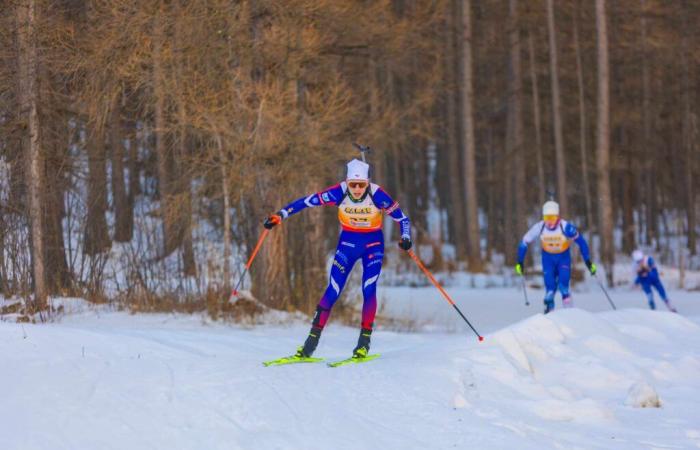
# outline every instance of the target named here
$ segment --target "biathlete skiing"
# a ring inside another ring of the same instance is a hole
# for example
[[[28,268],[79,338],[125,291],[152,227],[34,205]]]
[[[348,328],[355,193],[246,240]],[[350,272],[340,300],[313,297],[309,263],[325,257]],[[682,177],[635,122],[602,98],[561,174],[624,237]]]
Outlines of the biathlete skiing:
[[[412,247],[410,219],[402,212],[399,206],[382,187],[370,182],[369,165],[362,161],[354,159],[348,163],[346,180],[319,192],[297,199],[266,219],[264,225],[268,230],[307,208],[321,206],[338,206],[338,218],[342,229],[330,272],[329,283],[317,306],[309,334],[294,356],[283,359],[287,362],[309,361],[317,346],[334,304],[342,292],[351,271],[358,260],[362,260],[363,272],[362,282],[363,302],[360,336],[351,356],[355,359],[365,359],[368,355],[377,307],[377,285],[381,272],[384,255],[384,239],[382,230],[383,214],[389,214],[394,221],[400,224],[401,239],[398,246],[407,252]]]
[[[634,272],[635,276],[634,284],[641,287],[647,297],[649,308],[653,310],[656,309],[652,287],[657,290],[658,294],[664,302],[669,311],[674,312],[678,311],[672,306],[661,281],[657,266],[654,260],[651,256],[645,254],[640,250],[635,250],[632,254]]]
[[[558,287],[561,294],[563,306],[568,307],[573,306],[569,289],[571,266],[570,242],[573,241],[580,247],[581,255],[591,275],[595,275],[597,269],[595,264],[591,262],[589,248],[587,242],[574,225],[560,218],[559,205],[553,201],[548,201],[543,206],[543,220],[533,225],[523,237],[518,249],[518,254],[515,272],[522,277],[524,260],[530,243],[539,238],[541,244],[543,273],[546,292],[544,297],[545,315],[555,308],[554,298]]]

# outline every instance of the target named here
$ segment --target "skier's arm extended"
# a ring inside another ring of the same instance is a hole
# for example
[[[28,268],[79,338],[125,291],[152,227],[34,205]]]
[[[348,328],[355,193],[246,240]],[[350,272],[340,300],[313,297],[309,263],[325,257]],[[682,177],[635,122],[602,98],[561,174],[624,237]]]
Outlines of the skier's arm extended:
[[[282,217],[284,219],[305,209],[311,207],[330,205],[336,205],[342,200],[344,193],[343,187],[340,183],[318,192],[298,199],[290,203],[284,207],[278,212]]]
[[[573,240],[578,245],[583,259],[590,273],[594,276],[597,271],[597,267],[591,260],[589,247],[584,237],[580,234],[575,226],[569,223],[565,223],[563,229],[565,236]]]
[[[281,209],[276,213],[266,219],[264,224],[266,228],[270,229],[288,217],[310,207],[329,205],[336,205],[343,199],[344,191],[342,184],[337,184],[319,192],[303,197],[293,201]]]
[[[580,234],[575,226],[569,223],[566,223],[563,229],[565,236],[573,240],[579,246],[582,258],[587,264],[590,260],[590,251],[587,242],[584,237]]]
[[[401,238],[411,238],[411,226],[409,218],[403,213],[399,206],[398,202],[395,202],[383,188],[379,187],[373,195],[373,197],[375,204],[386,212],[396,222],[400,224],[401,234]]]
[[[540,234],[544,225],[542,220],[531,227],[526,233],[523,237],[518,247],[518,255],[517,259],[518,263],[522,271],[522,266],[528,249],[528,245],[534,241]],[[516,271],[518,270],[516,266]]]

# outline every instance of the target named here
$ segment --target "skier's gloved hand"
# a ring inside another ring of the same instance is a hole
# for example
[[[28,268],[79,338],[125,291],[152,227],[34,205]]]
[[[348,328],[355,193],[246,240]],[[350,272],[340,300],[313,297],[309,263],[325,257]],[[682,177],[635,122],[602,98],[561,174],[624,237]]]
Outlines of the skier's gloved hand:
[[[410,250],[412,246],[412,241],[410,237],[408,236],[402,236],[401,240],[398,245],[402,249],[406,251]]]
[[[515,266],[515,270],[516,274],[522,276],[523,274],[523,264],[519,262]]]
[[[264,224],[263,224],[266,229],[271,229],[282,222],[282,218],[281,215],[277,214],[273,214],[265,219]]]
[[[597,267],[592,261],[588,260],[584,262],[585,263],[591,275],[595,275],[597,271]]]

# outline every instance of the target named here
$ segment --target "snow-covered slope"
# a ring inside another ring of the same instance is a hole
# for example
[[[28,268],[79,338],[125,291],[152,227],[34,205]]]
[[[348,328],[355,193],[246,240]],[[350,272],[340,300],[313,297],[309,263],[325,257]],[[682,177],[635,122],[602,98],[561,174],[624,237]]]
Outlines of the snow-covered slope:
[[[63,318],[62,323],[46,325],[0,324],[0,386],[0,450],[63,449],[347,449],[370,448],[393,449],[625,449],[700,448],[700,326],[681,315],[637,309],[592,313],[577,308],[546,315],[536,314],[486,335],[481,344],[464,328],[453,334],[376,331],[372,348],[383,356],[365,364],[332,369],[321,364],[263,367],[261,361],[291,353],[307,332],[306,325],[266,326],[246,329],[202,322],[202,318],[159,315],[85,314]],[[356,340],[357,330],[330,323],[316,355],[338,360],[346,356]]]

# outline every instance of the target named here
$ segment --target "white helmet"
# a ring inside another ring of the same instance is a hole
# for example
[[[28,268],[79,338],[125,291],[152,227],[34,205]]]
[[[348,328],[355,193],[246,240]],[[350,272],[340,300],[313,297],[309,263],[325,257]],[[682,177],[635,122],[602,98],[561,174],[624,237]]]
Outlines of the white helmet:
[[[546,202],[543,206],[542,213],[543,216],[553,215],[558,217],[560,212],[559,208],[559,204],[554,201],[551,201],[551,200]]]
[[[633,261],[637,263],[641,262],[644,256],[643,252],[640,250],[638,249],[633,251],[632,256]]]
[[[362,161],[354,159],[347,164],[347,180],[360,180],[369,181],[369,165]]]

